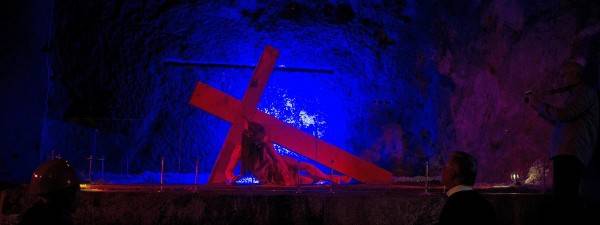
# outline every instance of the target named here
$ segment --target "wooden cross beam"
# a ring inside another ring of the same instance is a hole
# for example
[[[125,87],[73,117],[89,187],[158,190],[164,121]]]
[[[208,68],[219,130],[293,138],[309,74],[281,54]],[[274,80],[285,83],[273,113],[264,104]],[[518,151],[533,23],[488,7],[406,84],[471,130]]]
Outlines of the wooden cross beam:
[[[375,184],[392,183],[392,174],[385,170],[371,163],[361,159],[335,146],[325,142],[311,135],[305,133],[292,126],[281,121],[274,117],[256,109],[261,94],[273,69],[279,51],[267,45],[251,80],[250,85],[241,102],[233,97],[226,94],[199,81],[190,100],[191,104],[227,121],[232,123],[224,144],[213,167],[209,180],[211,184],[225,183],[225,172],[228,165],[235,162],[231,162],[231,155],[235,146],[240,144],[243,127],[243,123],[246,119],[257,122],[264,126],[266,131],[274,142],[308,158],[340,172],[364,183]]]

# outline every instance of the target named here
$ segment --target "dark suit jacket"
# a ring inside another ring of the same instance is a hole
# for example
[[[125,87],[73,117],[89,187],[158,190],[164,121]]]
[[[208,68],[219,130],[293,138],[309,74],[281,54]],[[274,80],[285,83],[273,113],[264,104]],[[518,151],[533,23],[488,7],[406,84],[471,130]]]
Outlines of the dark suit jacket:
[[[470,191],[462,191],[455,193],[449,197],[441,213],[440,218],[439,225],[479,225],[496,224],[495,212],[491,204],[477,192],[472,190]]]
[[[73,223],[71,218],[71,214],[68,210],[62,209],[62,207],[50,205],[40,201],[39,200],[36,204],[25,212],[19,225],[72,225]]]

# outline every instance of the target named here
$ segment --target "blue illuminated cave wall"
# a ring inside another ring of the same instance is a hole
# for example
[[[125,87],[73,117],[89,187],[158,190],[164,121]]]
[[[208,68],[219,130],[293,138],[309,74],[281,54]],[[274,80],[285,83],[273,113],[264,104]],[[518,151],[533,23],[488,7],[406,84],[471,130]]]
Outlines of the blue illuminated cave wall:
[[[382,10],[375,13],[357,3],[355,11],[352,4],[332,3],[282,3],[274,4],[239,5],[241,9],[224,6],[212,13],[193,17],[198,22],[188,40],[190,46],[182,53],[170,54],[169,57],[192,59],[197,61],[239,64],[255,64],[265,44],[273,45],[282,51],[277,64],[294,67],[332,70],[334,74],[277,71],[273,74],[260,104],[259,108],[316,136],[357,155],[371,148],[384,148],[392,146],[376,146],[376,141],[382,137],[385,129],[403,129],[407,135],[401,137],[407,144],[406,155],[416,157],[406,162],[419,164],[424,162],[427,157],[438,152],[436,146],[443,142],[437,135],[440,115],[446,113],[442,101],[449,101],[441,96],[448,91],[439,83],[440,77],[427,61],[427,54],[431,54],[430,40],[418,37],[417,25],[407,23],[404,13],[410,13],[410,6],[397,3],[388,11]],[[187,74],[169,68],[167,72],[206,82],[240,99],[251,75],[251,70],[217,69],[189,69]],[[201,142],[208,142],[217,150],[222,142],[228,125],[224,124],[219,130],[211,129],[217,137]],[[417,71],[423,81],[416,81],[413,75]],[[197,124],[209,124],[213,122],[197,119]],[[216,51],[212,50],[213,46],[229,46]],[[417,65],[417,55],[423,57],[421,65]],[[198,111],[194,113],[201,116],[206,113]],[[393,9],[401,15],[392,15]],[[416,82],[423,82],[422,86],[416,86]],[[420,166],[408,167],[414,169]]]
[[[167,171],[189,173],[194,171],[195,161],[199,159],[202,172],[209,172],[229,127],[228,123],[188,104],[195,82],[201,81],[240,99],[248,85],[252,69],[221,66],[214,67],[171,64],[168,60],[192,60],[196,62],[242,65],[255,65],[264,47],[269,44],[279,49],[281,54],[276,64],[290,67],[325,70],[329,72],[289,72],[277,70],[273,73],[259,105],[260,109],[357,156],[362,156],[365,152],[403,149],[406,165],[396,175],[422,175],[425,160],[438,155],[441,147],[451,139],[452,125],[449,121],[448,103],[453,83],[438,73],[432,60],[434,51],[429,31],[420,28],[431,23],[427,14],[417,14],[418,7],[413,1],[287,2],[238,1],[222,2],[215,1],[187,3],[172,1],[152,3],[136,3],[116,1],[94,3],[58,2],[56,19],[56,41],[61,50],[55,53],[56,78],[52,84],[51,118],[46,121],[47,129],[43,138],[43,157],[53,154],[63,154],[81,168],[87,168],[89,155],[105,158],[105,170],[114,173],[158,172],[161,157],[165,157]],[[386,132],[395,134],[394,139],[384,137]]]
[[[87,1],[58,0],[53,7],[52,34],[49,49],[51,72],[47,113],[42,121],[39,148],[32,151],[36,161],[58,156],[68,159],[79,169],[83,178],[88,176],[89,156],[93,155],[94,179],[115,182],[157,183],[161,158],[165,158],[165,170],[170,174],[166,183],[191,183],[197,160],[202,174],[201,183],[205,181],[229,128],[228,123],[188,104],[196,82],[201,81],[240,99],[248,85],[253,70],[230,65],[255,65],[264,47],[271,44],[281,52],[277,64],[287,67],[317,69],[322,72],[294,72],[277,70],[272,74],[258,108],[359,157],[368,158],[374,153],[402,150],[404,158],[399,165],[375,161],[398,176],[416,176],[424,174],[424,162],[429,161],[433,175],[437,175],[442,157],[450,151],[462,150],[475,154],[480,160],[480,181],[501,182],[512,172],[527,173],[530,167],[545,161],[550,128],[522,103],[521,94],[529,88],[555,84],[557,67],[570,50],[567,39],[586,25],[586,17],[580,12],[584,7],[558,1],[531,1],[525,4],[509,0],[487,1],[424,1],[408,0],[346,1]],[[225,66],[174,65],[170,60],[184,60]],[[102,161],[106,175],[101,174]],[[552,51],[544,46],[555,46]]]

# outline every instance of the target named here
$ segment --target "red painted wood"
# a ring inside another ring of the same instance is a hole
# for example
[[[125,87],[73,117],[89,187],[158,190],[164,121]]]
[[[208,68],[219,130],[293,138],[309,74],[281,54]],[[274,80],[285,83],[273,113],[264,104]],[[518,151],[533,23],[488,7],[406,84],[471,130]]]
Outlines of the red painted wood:
[[[236,162],[231,162],[233,149],[237,145],[241,142],[241,134],[243,130],[243,123],[246,118],[251,118],[255,112],[256,107],[265,88],[269,77],[273,70],[279,54],[278,50],[268,45],[264,50],[254,71],[249,86],[244,95],[240,107],[234,110],[230,110],[229,116],[233,117],[232,125],[226,137],[225,141],[213,166],[209,182],[214,184],[223,183],[226,181],[225,171],[229,165]]]
[[[392,179],[391,173],[369,162],[363,160],[333,145],[327,143],[311,135],[305,133],[283,122],[272,116],[254,109],[253,116],[248,118],[263,125],[273,141],[306,157],[351,177],[364,183],[373,184],[380,184],[391,183]],[[222,92],[199,81],[190,101],[191,104],[229,122],[233,122],[237,116],[233,113],[241,110],[242,106],[240,101]]]

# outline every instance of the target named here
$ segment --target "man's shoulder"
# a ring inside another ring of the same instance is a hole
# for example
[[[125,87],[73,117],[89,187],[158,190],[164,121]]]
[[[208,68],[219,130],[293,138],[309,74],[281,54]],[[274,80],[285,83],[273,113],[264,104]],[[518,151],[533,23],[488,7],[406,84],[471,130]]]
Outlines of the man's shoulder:
[[[468,190],[466,191],[461,191],[456,193],[449,197],[448,202],[452,202],[457,203],[462,205],[467,204],[471,205],[475,207],[486,206],[491,206],[490,202],[482,196],[479,192],[472,190]]]
[[[22,215],[22,221],[18,224],[22,225],[35,224],[54,224],[59,225],[68,224],[72,224],[69,218],[65,217],[65,215],[57,208],[49,205],[43,202],[37,202]]]
[[[478,192],[474,190],[463,190],[465,191],[460,191],[453,194],[448,198],[451,199],[456,199],[473,198],[482,198],[482,197],[479,192]]]
[[[25,211],[21,219],[20,225],[34,224],[38,224],[48,222],[44,220],[46,220],[49,214],[49,209],[48,205],[42,202],[37,202],[31,207]]]
[[[495,224],[495,211],[491,203],[487,200],[479,193],[477,191],[469,190],[467,191],[461,191],[456,193],[449,197],[443,210],[440,220],[441,224],[455,224],[459,222],[465,224]]]

